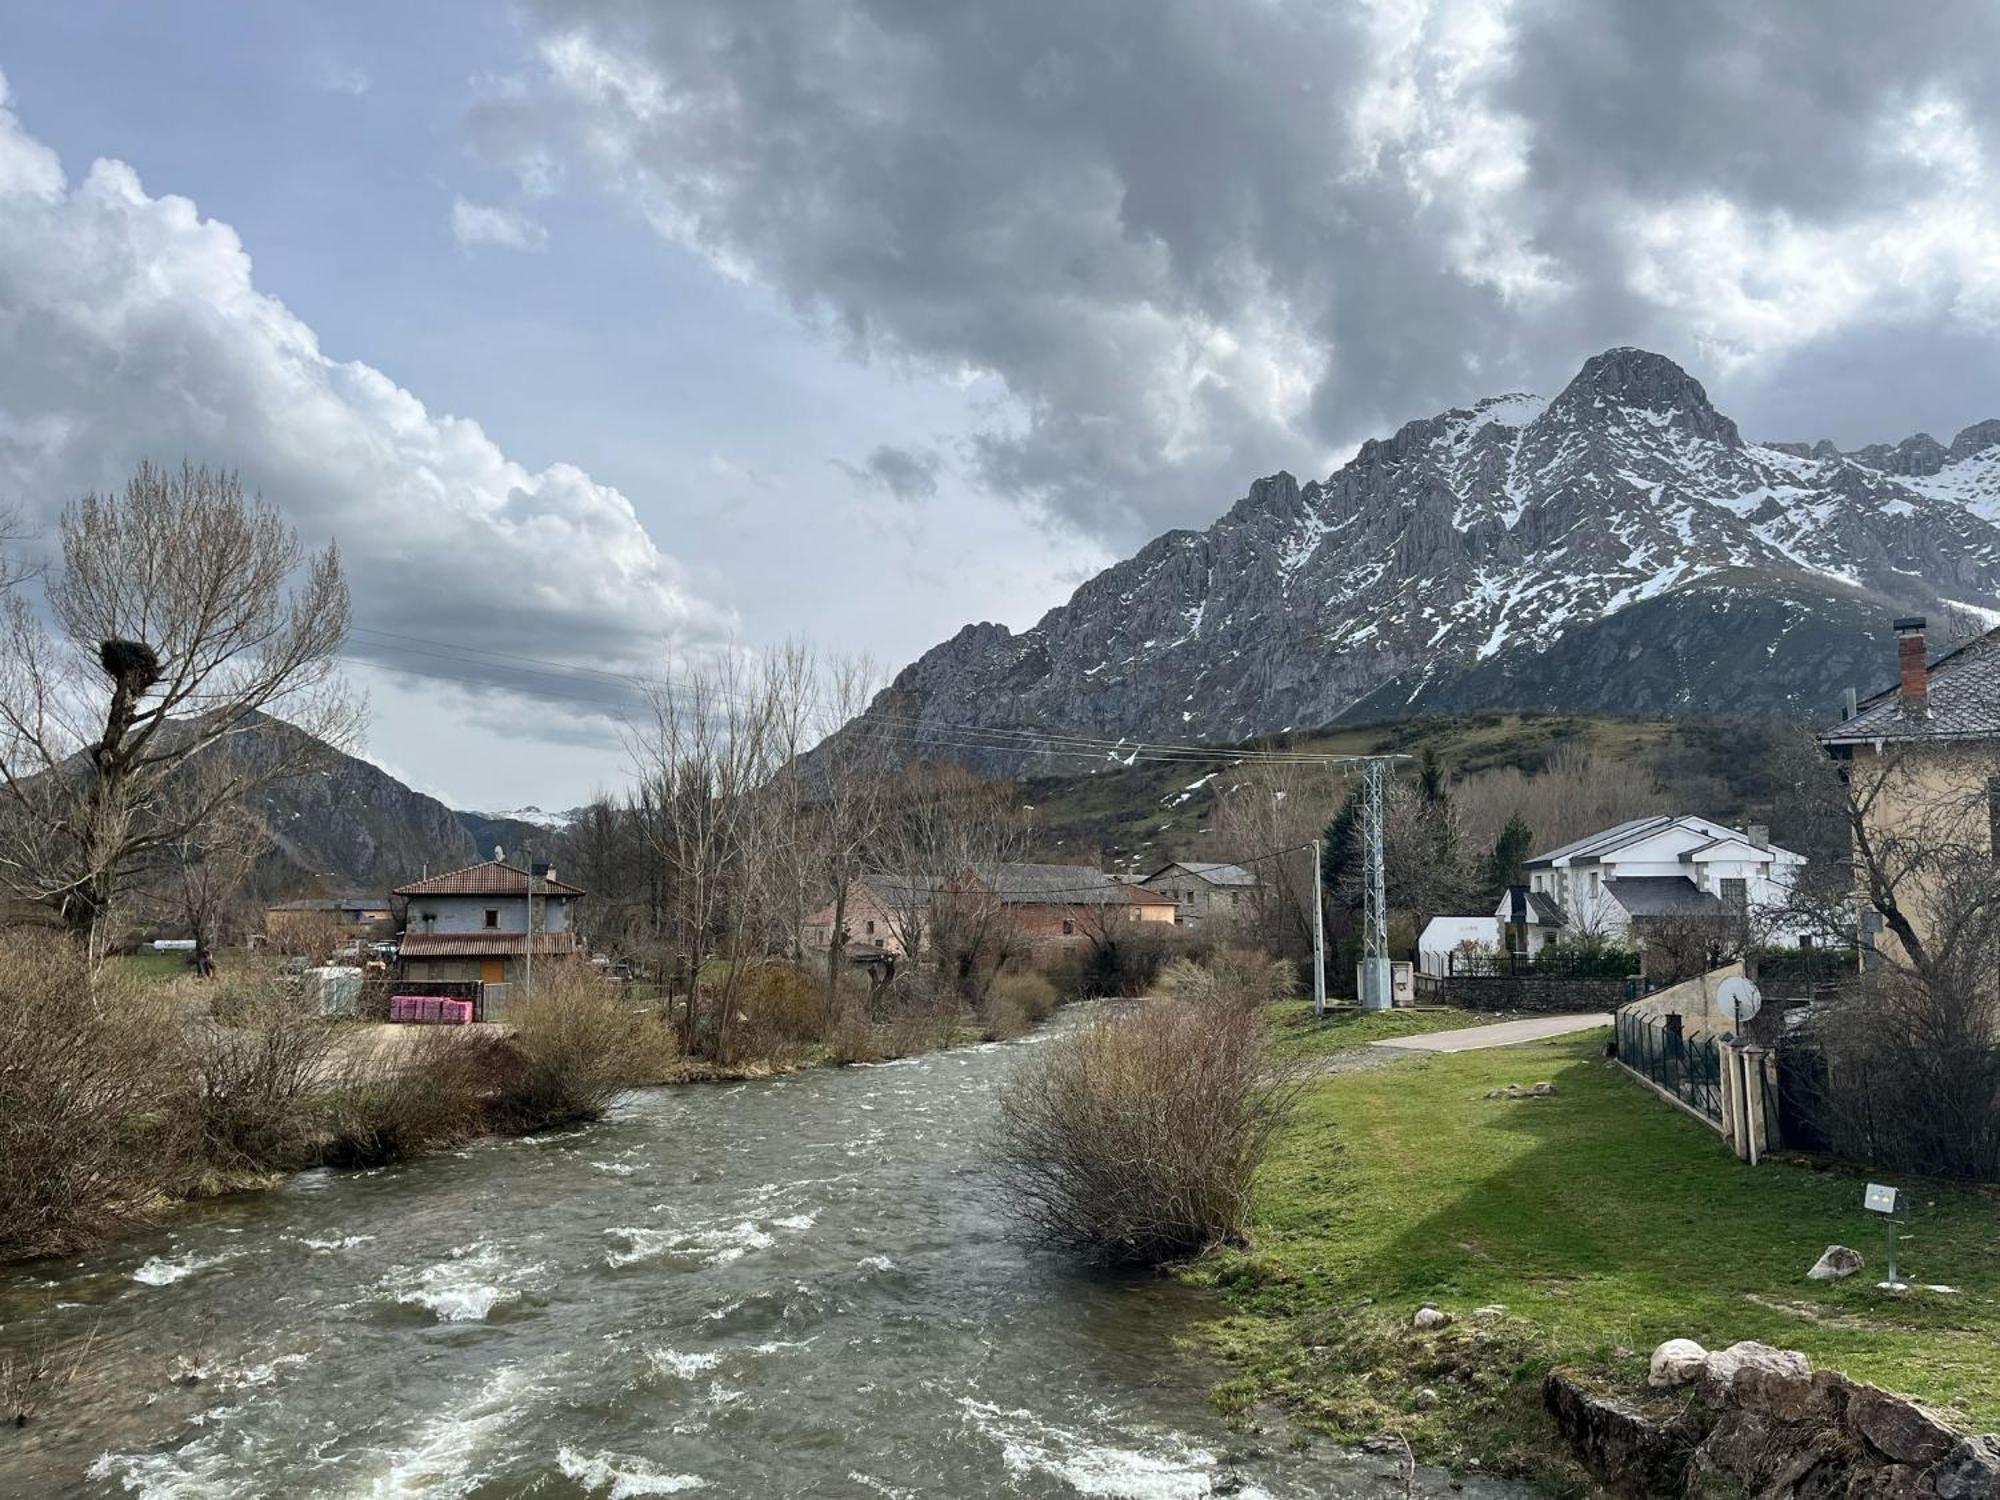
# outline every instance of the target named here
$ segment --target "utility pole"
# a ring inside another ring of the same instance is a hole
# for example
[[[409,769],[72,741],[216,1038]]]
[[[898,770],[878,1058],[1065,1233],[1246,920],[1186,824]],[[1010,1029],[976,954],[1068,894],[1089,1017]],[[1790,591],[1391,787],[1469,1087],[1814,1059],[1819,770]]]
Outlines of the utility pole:
[[[1372,756],[1362,759],[1363,782],[1360,815],[1364,862],[1360,1002],[1364,1011],[1389,1009],[1393,1003],[1387,941],[1386,883],[1384,861],[1385,787],[1389,757]]]
[[[1326,983],[1324,931],[1323,866],[1324,853],[1323,838],[1315,838],[1312,845],[1314,874],[1313,883],[1314,907],[1314,1015],[1322,1018],[1326,1010]]]
[[[527,927],[524,963],[524,1003],[532,1001],[532,963],[536,923],[535,919],[534,886],[537,873],[546,870],[547,866],[530,860],[527,875]]]

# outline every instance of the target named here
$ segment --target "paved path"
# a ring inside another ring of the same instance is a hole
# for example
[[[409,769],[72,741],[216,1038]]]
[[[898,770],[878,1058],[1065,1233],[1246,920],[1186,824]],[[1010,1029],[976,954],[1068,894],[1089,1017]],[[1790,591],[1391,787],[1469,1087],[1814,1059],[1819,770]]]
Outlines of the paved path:
[[[1395,1052],[1437,1052],[1452,1053],[1522,1044],[1612,1024],[1613,1016],[1608,1013],[1545,1016],[1371,1042],[1372,1048]]]

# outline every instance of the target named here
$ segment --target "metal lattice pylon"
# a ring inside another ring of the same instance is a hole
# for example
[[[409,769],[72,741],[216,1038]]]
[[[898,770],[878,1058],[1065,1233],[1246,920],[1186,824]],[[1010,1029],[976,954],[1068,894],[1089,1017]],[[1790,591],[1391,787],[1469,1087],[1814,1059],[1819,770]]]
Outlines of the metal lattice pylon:
[[[1386,882],[1384,860],[1385,791],[1388,769],[1388,758],[1370,757],[1363,760],[1360,817],[1363,864],[1361,1003],[1365,1009],[1384,1009],[1391,1005],[1388,956]]]

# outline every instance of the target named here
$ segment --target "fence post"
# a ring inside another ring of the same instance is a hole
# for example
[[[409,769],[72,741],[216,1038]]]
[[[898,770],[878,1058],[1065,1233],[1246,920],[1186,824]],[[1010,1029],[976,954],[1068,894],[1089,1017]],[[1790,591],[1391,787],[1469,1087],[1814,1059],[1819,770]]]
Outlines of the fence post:
[[[1717,1045],[1721,1124],[1723,1137],[1739,1157],[1744,1156],[1743,1131],[1739,1123],[1741,1084],[1734,1044],[1721,1040]]]
[[[1752,1166],[1758,1165],[1761,1152],[1769,1146],[1769,1123],[1765,1106],[1764,1090],[1766,1049],[1753,1043],[1742,1048],[1742,1060],[1745,1073],[1748,1131],[1747,1159]]]

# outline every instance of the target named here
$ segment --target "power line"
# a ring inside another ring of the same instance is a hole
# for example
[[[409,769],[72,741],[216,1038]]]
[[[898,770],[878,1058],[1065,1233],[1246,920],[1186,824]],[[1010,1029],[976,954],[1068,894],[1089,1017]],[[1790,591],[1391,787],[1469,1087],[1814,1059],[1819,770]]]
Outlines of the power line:
[[[1121,762],[1329,765],[1362,762],[1375,757],[1316,752],[1143,741],[1027,727],[964,724],[927,719],[871,708],[842,727],[849,733],[871,733],[882,739],[902,738],[928,746]],[[571,665],[547,659],[432,640],[402,633],[357,626],[352,633],[379,651],[479,666],[483,658],[506,664],[510,672],[565,683],[576,676],[629,685],[648,692],[679,687],[707,692],[716,698],[742,703],[748,696],[707,685]],[[640,706],[638,702],[584,696],[566,690],[568,700],[624,710]],[[474,679],[438,674],[469,685]],[[820,700],[807,700],[817,707],[829,707]]]

